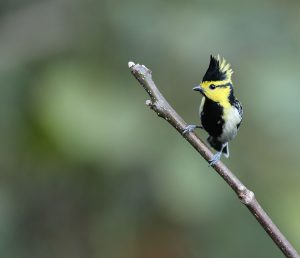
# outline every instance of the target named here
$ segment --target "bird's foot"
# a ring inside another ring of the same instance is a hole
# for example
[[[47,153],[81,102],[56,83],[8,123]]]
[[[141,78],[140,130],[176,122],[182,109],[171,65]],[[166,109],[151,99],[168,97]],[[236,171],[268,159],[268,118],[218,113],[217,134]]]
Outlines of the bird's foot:
[[[184,129],[183,134],[184,135],[188,133],[192,132],[197,128],[202,128],[200,129],[204,128],[202,126],[194,125],[189,125]]]
[[[218,152],[211,158],[213,159],[209,160],[209,166],[213,166],[214,165],[220,160],[222,153],[223,152]]]

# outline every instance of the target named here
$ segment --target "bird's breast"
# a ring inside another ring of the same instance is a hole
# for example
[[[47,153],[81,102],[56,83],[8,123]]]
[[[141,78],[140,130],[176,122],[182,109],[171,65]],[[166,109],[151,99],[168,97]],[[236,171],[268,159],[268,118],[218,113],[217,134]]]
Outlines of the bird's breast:
[[[201,122],[203,127],[208,133],[210,135],[214,137],[218,137],[222,134],[222,130],[224,123],[224,122],[222,118],[223,114],[223,108],[217,103],[205,98],[203,98],[200,107],[200,114]]]
[[[203,127],[208,133],[210,135],[217,138],[220,141],[225,143],[231,140],[236,136],[238,128],[237,127],[241,121],[241,117],[239,112],[234,106],[230,106],[225,108],[221,106],[221,105],[206,98],[203,98],[200,107],[200,111],[199,109],[201,121]]]

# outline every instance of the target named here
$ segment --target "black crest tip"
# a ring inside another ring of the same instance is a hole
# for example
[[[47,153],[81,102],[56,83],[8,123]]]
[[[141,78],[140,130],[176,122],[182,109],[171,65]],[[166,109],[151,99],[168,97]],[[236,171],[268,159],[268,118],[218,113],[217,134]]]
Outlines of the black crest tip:
[[[216,57],[212,55],[210,55],[210,63],[208,68],[204,76],[202,81],[220,81],[228,79],[231,79],[231,76],[233,72],[231,68],[230,70],[230,64],[226,62],[226,60],[225,59],[221,59],[219,55]]]

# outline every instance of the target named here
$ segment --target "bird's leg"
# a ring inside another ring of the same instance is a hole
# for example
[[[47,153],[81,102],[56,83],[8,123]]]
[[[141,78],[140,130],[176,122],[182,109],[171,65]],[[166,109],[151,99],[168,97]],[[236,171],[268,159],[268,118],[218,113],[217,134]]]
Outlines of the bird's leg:
[[[226,147],[227,143],[225,143],[224,145],[223,143],[221,150],[214,155],[210,161],[209,159],[209,166],[215,165],[220,159],[224,148]]]
[[[187,133],[193,132],[196,128],[200,128],[203,129],[203,127],[199,125],[190,125],[186,126],[183,132],[183,136],[184,135]]]

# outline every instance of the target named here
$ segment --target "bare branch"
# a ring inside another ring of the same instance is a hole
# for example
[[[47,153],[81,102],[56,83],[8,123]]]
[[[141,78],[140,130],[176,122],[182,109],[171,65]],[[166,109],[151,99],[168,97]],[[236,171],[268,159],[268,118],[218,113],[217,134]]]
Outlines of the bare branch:
[[[191,133],[184,135],[182,134],[187,124],[176,112],[165,99],[156,86],[152,78],[152,73],[148,68],[143,65],[135,64],[129,61],[128,65],[132,73],[150,96],[150,100],[146,100],[146,104],[155,111],[157,115],[163,118],[173,126],[200,154],[206,161],[209,161],[213,155],[209,148],[193,133]],[[280,249],[286,257],[293,258],[300,258],[297,252],[280,231],[263,209],[257,201],[253,192],[246,188],[240,180],[219,160],[212,168],[221,176],[237,195],[242,203],[247,207],[275,243]]]

